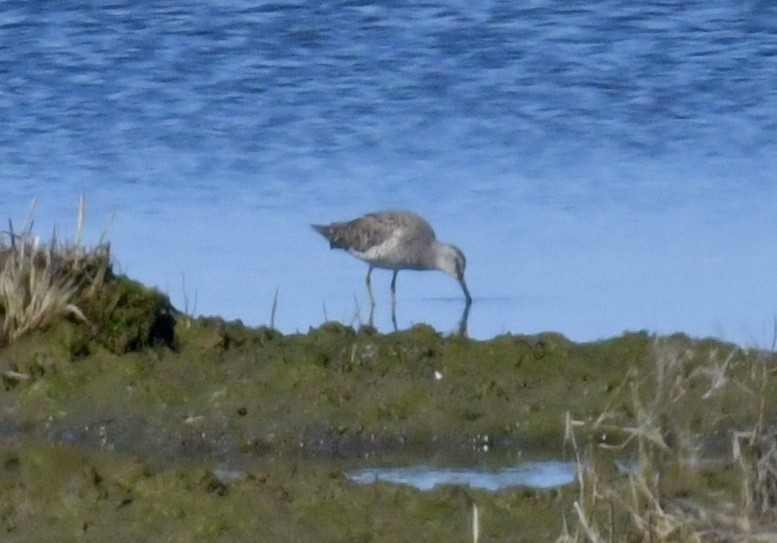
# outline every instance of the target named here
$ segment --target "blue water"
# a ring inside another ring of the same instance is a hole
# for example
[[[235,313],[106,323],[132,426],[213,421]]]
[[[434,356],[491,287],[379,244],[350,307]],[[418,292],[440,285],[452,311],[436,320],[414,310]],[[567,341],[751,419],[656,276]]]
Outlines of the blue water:
[[[511,487],[552,488],[569,484],[575,480],[576,466],[574,462],[551,461],[532,461],[494,471],[481,469],[448,469],[425,466],[398,468],[370,468],[357,470],[347,474],[349,479],[360,484],[370,484],[380,481],[411,486],[420,490],[432,490],[439,485],[460,485],[480,489],[495,491]]]
[[[36,229],[45,238],[56,224],[62,234],[73,235],[78,196],[87,195],[88,238],[95,243],[106,228],[119,270],[168,292],[175,304],[197,314],[216,314],[254,324],[268,324],[274,295],[279,292],[275,324],[284,331],[305,330],[327,318],[352,323],[367,320],[366,266],[342,252],[333,252],[307,225],[349,218],[379,208],[408,208],[427,216],[441,239],[458,244],[468,256],[468,283],[475,299],[467,328],[473,337],[555,330],[577,340],[591,340],[637,329],[666,333],[678,331],[769,347],[777,301],[774,252],[777,245],[777,4],[765,1],[440,2],[290,1],[273,3],[214,1],[135,3],[112,2],[0,2],[0,221],[24,222],[31,199],[37,196]],[[404,272],[398,276],[398,326],[426,322],[445,332],[455,329],[463,305],[457,284],[443,274]],[[372,281],[379,299],[374,323],[390,331],[389,274],[375,271]]]

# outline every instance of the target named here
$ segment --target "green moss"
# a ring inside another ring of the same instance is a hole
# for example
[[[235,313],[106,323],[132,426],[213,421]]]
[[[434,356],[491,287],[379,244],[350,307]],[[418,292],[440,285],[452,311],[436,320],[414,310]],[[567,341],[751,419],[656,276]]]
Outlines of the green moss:
[[[75,301],[86,317],[92,329],[92,337],[101,345],[114,353],[120,354],[141,349],[151,345],[161,344],[173,346],[174,342],[175,320],[173,307],[166,296],[124,276],[109,280],[99,288],[83,295]]]

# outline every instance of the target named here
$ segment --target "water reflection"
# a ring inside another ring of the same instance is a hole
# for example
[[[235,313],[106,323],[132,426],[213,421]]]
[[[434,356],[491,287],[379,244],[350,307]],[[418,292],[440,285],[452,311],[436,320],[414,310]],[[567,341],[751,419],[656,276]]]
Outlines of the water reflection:
[[[440,485],[450,484],[467,486],[471,488],[495,491],[510,487],[551,488],[562,486],[574,481],[576,470],[574,462],[548,461],[523,462],[517,466],[494,471],[488,471],[476,468],[470,469],[443,469],[426,466],[395,468],[376,468],[357,470],[346,475],[349,479],[359,484],[370,484],[380,481],[406,485],[422,490],[431,490]]]
[[[461,317],[459,321],[458,328],[458,335],[463,337],[467,337],[467,324],[469,316],[470,309],[472,304],[472,300],[468,299],[466,303]]]
[[[472,299],[467,299],[456,327],[456,335],[463,337],[467,337],[467,327],[470,311],[472,304]],[[392,300],[391,305],[391,322],[394,332],[400,331],[397,320],[397,304],[396,300]],[[374,322],[375,308],[377,304],[371,302],[367,325],[371,328],[375,328]]]

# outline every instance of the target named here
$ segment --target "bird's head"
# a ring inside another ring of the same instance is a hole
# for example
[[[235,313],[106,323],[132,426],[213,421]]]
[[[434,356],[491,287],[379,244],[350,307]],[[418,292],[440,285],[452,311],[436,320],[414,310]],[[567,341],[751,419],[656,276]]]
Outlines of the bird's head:
[[[466,259],[462,251],[457,247],[453,245],[442,245],[438,253],[437,264],[439,269],[450,275],[459,281],[463,281],[466,265]]]
[[[466,265],[466,259],[462,251],[457,247],[453,245],[440,245],[437,254],[437,260],[436,264],[438,269],[447,273],[458,280],[464,293],[467,304],[471,303],[471,298],[464,277]]]

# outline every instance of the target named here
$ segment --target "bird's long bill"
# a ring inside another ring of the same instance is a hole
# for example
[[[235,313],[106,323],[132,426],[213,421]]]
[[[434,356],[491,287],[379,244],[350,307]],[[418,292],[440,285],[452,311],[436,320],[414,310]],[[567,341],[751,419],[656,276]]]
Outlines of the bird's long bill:
[[[459,281],[462,288],[465,296],[466,304],[468,306],[471,304],[472,300],[469,291],[465,282],[464,278],[462,277]]]

